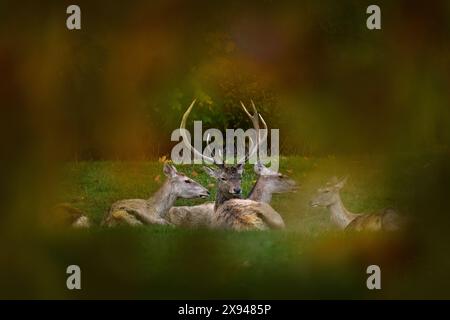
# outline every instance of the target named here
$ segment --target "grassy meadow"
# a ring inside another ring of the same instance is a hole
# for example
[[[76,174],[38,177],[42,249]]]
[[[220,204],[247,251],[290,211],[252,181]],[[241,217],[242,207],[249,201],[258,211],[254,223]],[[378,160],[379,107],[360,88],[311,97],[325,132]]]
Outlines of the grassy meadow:
[[[436,269],[434,257],[420,230],[389,234],[345,234],[334,227],[326,208],[310,208],[307,203],[317,188],[333,175],[349,175],[349,179],[342,192],[343,201],[352,212],[367,211],[388,206],[398,208],[412,219],[415,214],[410,195],[418,188],[412,183],[416,178],[438,172],[444,157],[436,155],[432,161],[427,157],[416,156],[400,157],[396,166],[382,157],[366,156],[351,158],[328,157],[322,158],[282,157],[280,170],[300,183],[300,190],[294,194],[274,195],[272,206],[283,216],[287,226],[286,230],[259,232],[237,232],[185,229],[158,226],[103,228],[95,226],[87,230],[57,229],[27,244],[17,265],[11,263],[11,271],[15,278],[14,286],[22,297],[25,291],[29,297],[102,298],[292,298],[394,298],[443,296],[438,289],[424,294],[420,289],[429,286],[426,275],[438,278],[440,268]],[[162,163],[155,161],[142,162],[68,162],[62,168],[59,201],[67,202],[83,211],[98,225],[111,203],[123,198],[145,198],[152,194],[163,181]],[[65,287],[65,267],[75,263],[82,268],[82,291],[68,291]],[[379,264],[383,272],[382,291],[369,291],[366,287],[366,267],[372,264]],[[187,174],[214,191],[213,181],[197,166],[178,166],[178,170]],[[244,194],[250,191],[255,176],[251,167],[246,167],[244,178]],[[177,205],[201,203],[201,200],[178,200]],[[28,273],[23,260],[33,262]],[[37,278],[29,273],[41,270],[43,275]],[[448,261],[443,259],[441,266],[444,275]]]
[[[346,168],[340,163],[343,159],[338,160],[334,157],[319,158],[297,157],[282,157],[280,171],[297,181],[300,187],[298,194],[282,194],[273,196],[272,205],[283,215],[289,229],[299,229],[308,234],[314,234],[330,227],[328,210],[317,208],[310,208],[308,204],[316,189],[327,182],[331,177],[349,175],[349,181],[342,193],[343,199],[351,211],[356,212],[375,209],[385,206],[399,207],[395,199],[387,186],[395,182],[387,180],[381,171],[383,165],[382,160],[367,156],[359,159],[344,159],[350,164],[350,168]],[[165,178],[162,172],[162,163],[157,161],[139,162],[109,162],[84,162],[68,163],[63,170],[64,175],[62,188],[61,201],[67,202],[83,211],[93,220],[95,224],[99,224],[102,218],[114,201],[130,198],[148,198],[160,187]],[[211,191],[211,202],[215,197],[215,181],[204,172],[201,165],[178,166],[178,170],[193,178]],[[246,165],[243,181],[244,195],[248,194],[257,178],[251,165]],[[199,204],[205,201],[200,199],[189,200],[179,199],[175,205],[192,205]]]

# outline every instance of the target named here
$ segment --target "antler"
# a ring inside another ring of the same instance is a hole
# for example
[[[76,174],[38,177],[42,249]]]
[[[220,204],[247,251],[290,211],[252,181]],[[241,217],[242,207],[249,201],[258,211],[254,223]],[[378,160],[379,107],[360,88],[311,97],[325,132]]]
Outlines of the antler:
[[[254,144],[250,136],[250,144],[252,145],[252,149],[245,156],[245,157],[237,161],[237,163],[245,163],[252,156],[257,152],[259,147],[267,138],[267,125],[263,117],[259,114],[252,99],[251,102],[254,114],[250,114],[244,104],[241,101],[240,103],[245,112],[248,116],[252,122],[255,129],[257,133],[256,140],[256,144]],[[210,157],[206,156],[202,153],[192,146],[189,140],[186,135],[186,125],[187,119],[194,105],[195,105],[196,100],[195,98],[184,114],[181,121],[180,126],[180,134],[184,142],[188,149],[201,158],[207,162],[211,162],[215,164],[220,166],[224,164],[224,162],[220,163],[216,162],[215,157]],[[259,118],[263,124],[264,131],[264,135],[261,140],[260,133]],[[209,141],[210,137],[208,136],[207,140]]]
[[[241,100],[240,103],[243,109],[250,119],[253,124],[254,128],[256,131],[256,143],[257,144],[253,145],[253,142],[250,137],[250,140],[252,144],[252,148],[249,152],[244,158],[239,160],[237,163],[245,162],[251,157],[255,154],[254,153],[258,151],[259,147],[267,138],[268,132],[266,123],[262,116],[258,112],[253,100],[251,100],[251,104],[253,109],[254,114],[252,116],[245,106]],[[259,120],[260,118],[263,125],[264,129],[264,135],[261,140],[260,134]]]
[[[189,115],[196,101],[196,99],[194,99],[187,110],[184,114],[181,121],[180,126],[180,133],[184,143],[188,147],[190,151],[193,151],[196,155],[200,156],[203,160],[211,162],[217,165],[218,164],[213,157],[209,157],[204,155],[192,146],[189,140],[186,135],[186,122]]]

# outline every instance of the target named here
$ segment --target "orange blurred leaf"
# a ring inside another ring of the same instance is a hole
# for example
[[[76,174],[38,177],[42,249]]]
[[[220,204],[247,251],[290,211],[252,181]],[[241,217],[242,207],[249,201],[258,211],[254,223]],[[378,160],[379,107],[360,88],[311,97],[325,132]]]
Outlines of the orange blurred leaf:
[[[165,155],[161,157],[159,157],[158,161],[161,163],[165,163],[167,161],[167,157]]]

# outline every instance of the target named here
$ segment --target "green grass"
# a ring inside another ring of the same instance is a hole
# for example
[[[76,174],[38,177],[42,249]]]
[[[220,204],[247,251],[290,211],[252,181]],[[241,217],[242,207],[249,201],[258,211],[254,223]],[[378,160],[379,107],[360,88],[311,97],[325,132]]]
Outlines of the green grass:
[[[287,221],[288,227],[299,228],[307,221],[307,227],[304,231],[311,230],[312,226],[317,224],[321,230],[329,225],[329,215],[326,209],[310,208],[307,203],[318,187],[325,183],[334,175],[338,176],[349,175],[349,180],[342,193],[343,200],[349,209],[356,212],[374,210],[381,207],[398,205],[386,185],[387,181],[382,170],[386,170],[381,160],[370,158],[337,160],[333,157],[318,159],[311,159],[303,157],[282,158],[280,170],[298,182],[301,190],[296,194],[274,195],[272,205],[280,212]],[[121,199],[134,198],[147,198],[157,190],[165,178],[162,172],[162,164],[157,162],[78,162],[65,165],[61,201],[66,201],[85,212],[98,224],[113,202]],[[208,187],[212,194],[210,200],[214,201],[215,193],[214,180],[205,174],[200,165],[178,166],[178,170],[185,173],[203,185]],[[247,165],[242,184],[245,195],[250,191],[256,179],[252,166]],[[199,204],[205,201],[200,199],[193,200],[179,199],[175,205],[192,205]],[[341,162],[347,161],[347,167]]]
[[[30,297],[85,298],[371,298],[443,297],[441,290],[419,291],[429,285],[422,272],[438,276],[447,274],[448,259],[442,261],[437,271],[433,257],[424,247],[425,241],[414,234],[345,234],[336,230],[331,223],[326,209],[308,207],[308,202],[317,188],[332,176],[350,175],[342,194],[344,203],[352,211],[368,211],[387,206],[396,207],[408,214],[414,214],[414,206],[421,189],[413,183],[420,178],[422,189],[437,188],[431,184],[443,172],[439,170],[447,158],[438,156],[432,160],[427,156],[402,156],[388,161],[384,157],[361,156],[356,158],[328,158],[282,157],[280,170],[296,180],[302,186],[297,194],[275,195],[272,204],[285,220],[288,229],[281,231],[255,232],[236,232],[180,229],[159,226],[104,228],[96,227],[81,231],[62,229],[56,232],[46,234],[23,250],[23,261],[33,261],[28,272],[22,265],[11,266],[11,277],[23,279],[23,285],[14,285],[23,298],[24,289]],[[62,172],[59,201],[65,201],[85,212],[97,225],[114,200],[130,198],[146,198],[156,190],[163,179],[162,164],[157,162],[78,162],[65,164]],[[65,289],[65,267],[70,264],[79,264],[83,273],[83,291],[71,292]],[[371,264],[381,265],[383,272],[383,291],[375,292],[365,289],[366,267]],[[184,172],[206,186],[214,182],[197,166],[178,166],[178,170]],[[251,168],[247,166],[243,183],[244,193],[249,192],[255,177]],[[40,268],[43,276],[33,280],[31,289],[26,275]],[[179,200],[176,205],[201,203],[203,200]]]

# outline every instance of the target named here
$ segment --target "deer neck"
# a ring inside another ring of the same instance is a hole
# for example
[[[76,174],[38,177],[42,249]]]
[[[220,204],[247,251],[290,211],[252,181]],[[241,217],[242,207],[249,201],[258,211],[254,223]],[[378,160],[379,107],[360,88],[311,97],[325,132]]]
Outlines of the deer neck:
[[[267,190],[266,190],[263,179],[259,176],[248,197],[248,199],[259,202],[270,203],[272,197],[272,193]]]
[[[152,196],[147,200],[149,205],[150,212],[159,217],[164,218],[168,211],[174,204],[177,198],[177,197],[174,193],[172,185],[169,180],[166,180],[159,190]]]
[[[214,210],[218,210],[216,209],[225,202],[231,199],[238,199],[242,197],[239,195],[234,195],[226,194],[220,191],[218,191],[216,197],[215,203]]]
[[[338,200],[334,203],[327,207],[330,209],[331,213],[331,217],[332,221],[338,225],[341,229],[345,229],[345,228],[357,215],[350,212],[346,209],[341,199],[340,195],[338,195]]]

